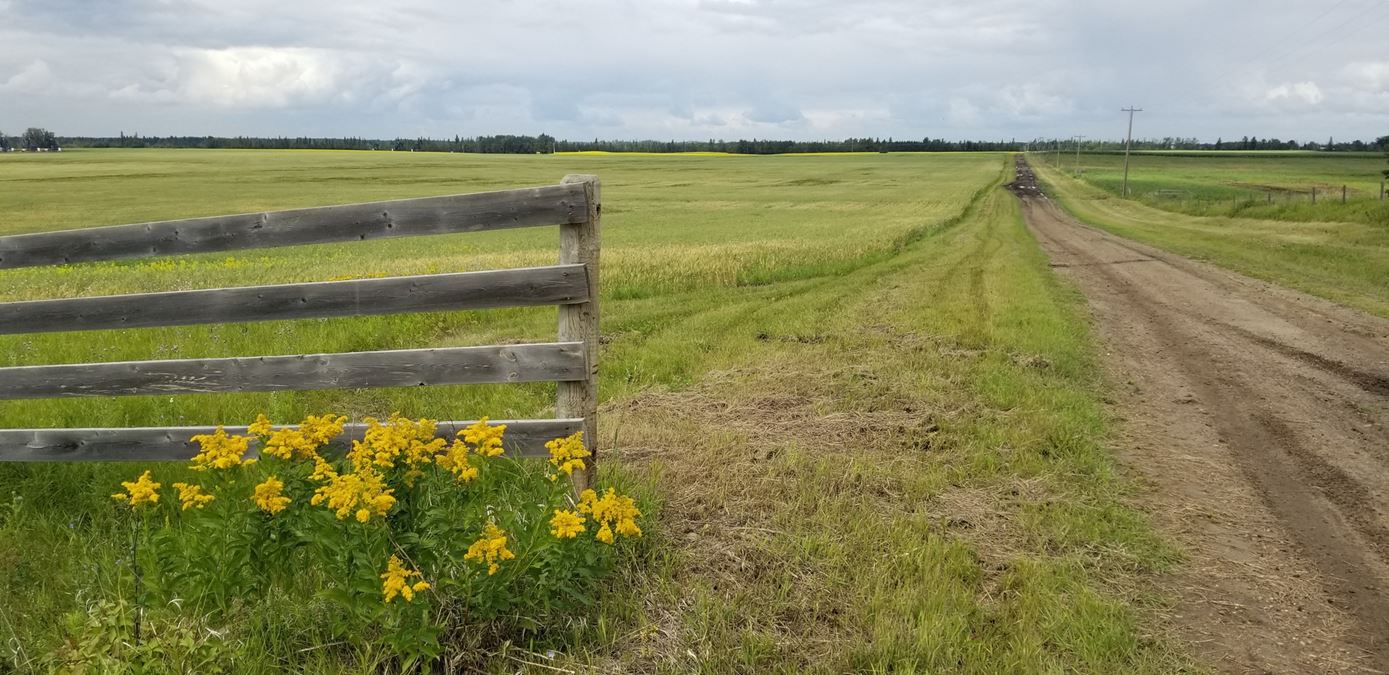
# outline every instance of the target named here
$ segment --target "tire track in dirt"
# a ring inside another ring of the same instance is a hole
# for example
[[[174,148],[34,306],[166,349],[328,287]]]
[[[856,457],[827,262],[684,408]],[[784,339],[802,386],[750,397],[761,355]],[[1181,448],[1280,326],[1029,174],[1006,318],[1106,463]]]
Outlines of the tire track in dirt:
[[[1389,509],[1389,322],[1132,242],[1082,225],[1041,194],[1026,163],[1019,159],[1018,180],[1009,187],[1019,196],[1027,223],[1060,272],[1075,281],[1090,301],[1107,352],[1106,365],[1115,383],[1128,383],[1118,407],[1123,418],[1121,455],[1150,485],[1149,507],[1161,525],[1184,543],[1192,560],[1173,582],[1181,598],[1174,623],[1190,637],[1194,649],[1221,670],[1232,672],[1389,672]]]

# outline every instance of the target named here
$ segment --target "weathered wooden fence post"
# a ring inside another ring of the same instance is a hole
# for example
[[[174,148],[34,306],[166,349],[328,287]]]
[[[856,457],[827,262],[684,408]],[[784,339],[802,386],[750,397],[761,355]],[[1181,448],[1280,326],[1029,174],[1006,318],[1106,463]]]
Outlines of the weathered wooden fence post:
[[[1316,188],[1312,186],[1311,193],[1311,203],[1314,204],[1316,203]]]
[[[582,303],[561,305],[559,309],[559,340],[564,341],[577,341],[585,344],[588,372],[583,380],[558,382],[556,416],[562,418],[583,418],[583,438],[586,447],[592,454],[586,463],[586,471],[573,475],[576,494],[594,483],[598,453],[596,416],[597,408],[597,374],[599,334],[598,277],[601,230],[601,184],[597,176],[575,174],[564,177],[562,184],[583,183],[587,199],[587,213],[581,222],[561,226],[560,264],[584,264],[588,272],[588,300]]]
[[[1347,201],[1347,186],[1343,184],[1342,193],[1342,202],[1344,205]]]
[[[598,179],[579,175],[562,184],[488,192],[0,236],[0,270],[265,248],[559,225],[564,264],[541,267],[135,294],[0,302],[0,335],[83,331],[560,305],[559,342],[331,353],[0,367],[0,401],[101,396],[164,395],[542,382],[558,382],[557,419],[492,420],[507,426],[503,450],[516,457],[549,457],[545,442],[583,431],[588,448],[596,446],[599,224]],[[98,428],[0,428],[0,462],[187,460],[198,453],[191,437],[214,432],[214,426]],[[435,433],[449,439],[473,420],[444,420]],[[344,440],[362,439],[368,425],[346,424]],[[227,427],[229,433],[244,434],[247,427]],[[574,480],[587,482],[593,474],[585,471]]]

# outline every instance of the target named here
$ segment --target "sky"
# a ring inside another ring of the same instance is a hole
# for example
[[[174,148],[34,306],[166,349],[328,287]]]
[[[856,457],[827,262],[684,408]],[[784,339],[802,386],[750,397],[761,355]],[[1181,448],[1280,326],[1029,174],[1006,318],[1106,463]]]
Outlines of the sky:
[[[398,137],[546,133],[567,139],[816,139],[856,137],[999,139],[1054,137],[1122,138],[1128,118],[1119,108],[1136,105],[1135,137],[1258,138],[1368,140],[1389,133],[1389,0],[862,0],[370,0],[0,0],[0,129],[11,134],[39,125],[62,135],[252,135]]]

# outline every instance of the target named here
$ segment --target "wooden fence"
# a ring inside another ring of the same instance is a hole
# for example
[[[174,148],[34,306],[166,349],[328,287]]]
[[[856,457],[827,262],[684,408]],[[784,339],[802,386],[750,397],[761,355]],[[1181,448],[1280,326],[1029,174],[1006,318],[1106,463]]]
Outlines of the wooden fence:
[[[0,400],[66,397],[251,392],[554,381],[558,388],[555,419],[503,420],[508,454],[547,457],[544,442],[582,430],[588,448],[595,451],[601,184],[595,176],[570,175],[557,185],[502,191],[51,232],[0,237],[0,269],[286,246],[552,225],[560,226],[560,264],[542,267],[357,280],[0,303],[0,335],[444,311],[520,306],[559,305],[558,340],[549,343],[323,354],[0,367]],[[199,451],[190,439],[215,427],[0,429],[0,461],[136,461],[189,459]],[[439,435],[449,437],[472,421],[440,422]],[[350,424],[345,436],[360,438],[366,426]],[[230,433],[245,433],[245,427],[228,427]]]

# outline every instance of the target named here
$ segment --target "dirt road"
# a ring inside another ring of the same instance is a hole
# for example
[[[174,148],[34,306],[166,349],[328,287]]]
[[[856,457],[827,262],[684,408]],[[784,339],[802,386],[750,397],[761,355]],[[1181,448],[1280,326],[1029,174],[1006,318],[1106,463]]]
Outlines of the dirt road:
[[[1106,354],[1106,365],[1121,394],[1115,404],[1122,421],[1121,455],[1150,488],[1145,499],[1160,524],[1185,547],[1190,561],[1172,582],[1181,598],[1172,621],[1210,665],[1225,672],[1389,672],[1389,322],[1149,247],[1080,224],[1037,190],[1030,170],[1020,158],[1018,181],[1009,187],[1020,197],[1026,221],[1052,261],[1088,298]]]

